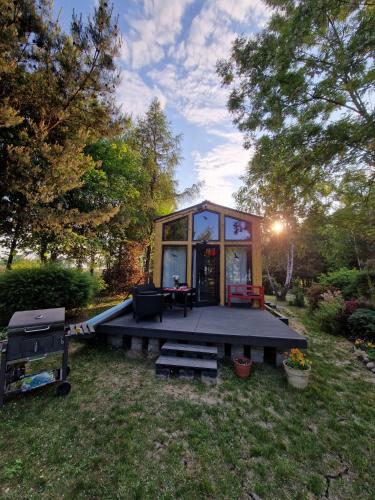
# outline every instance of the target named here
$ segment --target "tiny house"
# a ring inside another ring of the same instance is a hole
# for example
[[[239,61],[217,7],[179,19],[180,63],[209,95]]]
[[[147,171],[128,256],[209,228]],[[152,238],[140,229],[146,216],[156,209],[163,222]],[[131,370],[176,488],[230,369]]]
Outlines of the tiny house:
[[[209,201],[204,201],[198,204],[155,219],[155,238],[153,280],[156,286],[170,287],[174,285],[174,276],[179,276],[179,283],[185,283],[196,288],[197,305],[225,305],[227,301],[227,284],[243,284],[262,285],[261,236],[261,227],[262,217],[216,204]]]

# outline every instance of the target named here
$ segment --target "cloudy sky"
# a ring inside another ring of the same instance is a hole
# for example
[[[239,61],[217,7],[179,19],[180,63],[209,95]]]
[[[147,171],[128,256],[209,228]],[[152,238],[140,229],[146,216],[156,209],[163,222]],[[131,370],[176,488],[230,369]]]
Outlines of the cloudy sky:
[[[257,32],[264,24],[269,14],[261,0],[114,0],[114,10],[119,16],[123,42],[119,64],[122,71],[122,78],[117,97],[124,110],[134,116],[144,112],[155,95],[160,99],[175,132],[183,134],[183,160],[177,172],[180,190],[200,180],[204,185],[200,197],[225,205],[234,206],[233,194],[240,185],[239,176],[243,173],[251,153],[242,148],[242,138],[231,123],[231,118],[226,109],[226,90],[221,88],[215,69],[216,60],[228,55],[231,43],[237,34],[249,34]],[[93,9],[96,0],[55,0],[55,8],[65,26],[68,26],[73,8],[85,16]]]

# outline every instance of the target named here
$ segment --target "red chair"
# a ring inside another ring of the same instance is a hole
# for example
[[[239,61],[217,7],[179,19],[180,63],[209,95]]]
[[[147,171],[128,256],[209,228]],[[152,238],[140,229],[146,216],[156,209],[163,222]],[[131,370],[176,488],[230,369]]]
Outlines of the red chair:
[[[265,308],[264,287],[255,285],[237,284],[233,284],[231,285],[227,285],[228,295],[228,306],[231,307],[231,302],[233,298],[248,301],[252,303],[253,300],[257,300],[261,309],[264,310]]]

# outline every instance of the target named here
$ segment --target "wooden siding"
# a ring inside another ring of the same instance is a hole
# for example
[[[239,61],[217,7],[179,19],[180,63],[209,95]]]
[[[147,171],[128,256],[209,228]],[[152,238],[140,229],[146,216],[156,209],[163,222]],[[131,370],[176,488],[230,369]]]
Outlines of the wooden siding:
[[[172,214],[155,221],[155,237],[153,271],[153,279],[156,286],[161,286],[162,268],[162,255],[164,246],[179,245],[183,245],[187,246],[187,268],[186,273],[188,285],[192,285],[192,250],[193,246],[196,242],[193,241],[193,215],[201,211],[199,207],[216,212],[220,214],[220,240],[211,243],[220,246],[220,304],[225,305],[225,246],[247,246],[251,247],[252,263],[252,281],[254,285],[262,285],[262,266],[261,243],[261,225],[262,219],[258,217],[208,202],[203,203]],[[225,216],[247,221],[252,222],[252,241],[225,241]],[[180,218],[186,214],[188,217],[188,241],[163,241],[162,237],[163,233],[163,224]]]

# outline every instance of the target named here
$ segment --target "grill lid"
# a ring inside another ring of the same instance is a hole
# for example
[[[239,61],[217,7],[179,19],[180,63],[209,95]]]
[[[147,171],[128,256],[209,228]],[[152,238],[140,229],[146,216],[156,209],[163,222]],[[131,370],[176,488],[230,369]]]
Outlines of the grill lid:
[[[28,327],[37,327],[48,326],[50,327],[63,325],[65,321],[65,308],[57,308],[23,311],[19,311],[13,314],[8,325],[8,332],[16,331]]]

